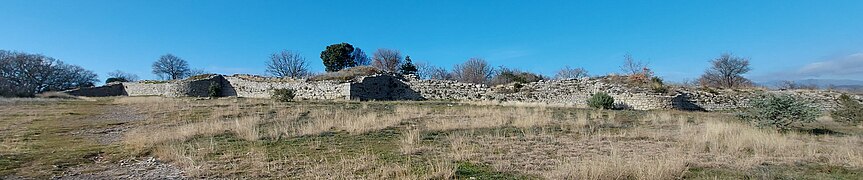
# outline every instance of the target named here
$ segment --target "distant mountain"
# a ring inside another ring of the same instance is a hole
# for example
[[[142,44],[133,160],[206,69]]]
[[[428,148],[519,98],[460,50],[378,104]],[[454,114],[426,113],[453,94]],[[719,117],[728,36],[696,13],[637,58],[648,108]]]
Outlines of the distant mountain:
[[[863,80],[834,79],[806,79],[802,80],[798,80],[792,81],[797,84],[802,85],[814,85],[820,88],[826,88],[832,86],[838,89],[851,90],[863,90]],[[783,85],[784,81],[777,80],[775,81],[759,82],[757,84],[771,88],[777,88]]]

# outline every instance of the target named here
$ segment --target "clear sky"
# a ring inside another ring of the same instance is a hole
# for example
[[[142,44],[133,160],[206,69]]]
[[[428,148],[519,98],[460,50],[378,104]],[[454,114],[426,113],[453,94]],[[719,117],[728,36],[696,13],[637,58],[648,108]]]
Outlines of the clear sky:
[[[417,61],[448,67],[472,57],[481,57],[493,64],[551,75],[562,66],[584,67],[594,75],[618,72],[624,54],[630,53],[637,59],[648,61],[658,75],[673,81],[696,79],[708,65],[707,61],[725,52],[751,58],[753,71],[746,76],[756,80],[822,78],[863,80],[863,0],[771,0],[755,1],[748,0],[578,1],[509,1],[505,0],[473,1],[286,1],[148,0],[85,0],[69,1],[47,0],[1,0],[0,5],[0,49],[43,54],[96,71],[103,80],[108,71],[119,70],[134,73],[145,79],[156,78],[150,72],[151,65],[160,55],[171,53],[189,61],[191,66],[214,73],[231,74],[238,73],[263,74],[265,62],[269,54],[283,49],[299,51],[308,59],[314,71],[324,71],[318,54],[329,44],[347,42],[370,53],[379,48],[397,49]]]

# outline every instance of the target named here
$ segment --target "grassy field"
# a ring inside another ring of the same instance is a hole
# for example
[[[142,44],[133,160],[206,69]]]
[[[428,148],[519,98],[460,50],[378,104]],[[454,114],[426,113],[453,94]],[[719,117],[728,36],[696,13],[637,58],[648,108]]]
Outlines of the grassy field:
[[[164,164],[157,167],[182,171],[182,178],[357,179],[555,179],[863,179],[863,128],[838,124],[826,118],[804,126],[799,131],[783,133],[754,128],[735,119],[731,114],[675,111],[613,111],[512,104],[503,106],[486,103],[427,102],[357,102],[307,101],[280,103],[262,99],[229,98],[212,100],[184,98],[138,97],[119,97],[74,100],[8,99],[0,102],[0,179],[40,178],[130,177],[141,170],[118,170],[139,164],[150,157]],[[146,171],[157,175],[137,178],[161,177],[160,172]],[[86,176],[107,172],[113,172],[105,176]]]

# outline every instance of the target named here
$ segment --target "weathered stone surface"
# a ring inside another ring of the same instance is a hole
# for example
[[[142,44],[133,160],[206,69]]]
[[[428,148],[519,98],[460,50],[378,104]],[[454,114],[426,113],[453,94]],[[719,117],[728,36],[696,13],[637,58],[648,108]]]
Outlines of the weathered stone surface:
[[[349,100],[426,100],[505,101],[535,103],[581,107],[586,107],[586,101],[593,93],[604,92],[615,98],[615,107],[620,108],[642,110],[665,109],[700,110],[712,111],[731,110],[747,106],[749,100],[767,94],[787,94],[812,102],[824,110],[836,107],[838,98],[841,93],[828,91],[799,90],[791,91],[741,90],[706,90],[690,88],[678,88],[672,93],[654,93],[647,89],[605,82],[601,79],[582,79],[550,80],[521,84],[512,84],[507,86],[489,87],[484,85],[444,80],[419,80],[414,77],[401,77],[385,74],[360,77],[350,82],[326,81],[311,81],[295,79],[274,78],[246,75],[236,75],[230,76],[214,75],[203,78],[164,82],[143,82],[112,84],[100,87],[72,90],[67,93],[82,96],[115,96],[119,95],[138,96],[150,95],[172,97],[182,97],[186,96],[199,97],[207,96],[210,84],[217,83],[222,86],[222,96],[231,96],[257,98],[269,98],[273,89],[294,89],[296,97],[300,99]],[[853,96],[860,101],[861,96]]]

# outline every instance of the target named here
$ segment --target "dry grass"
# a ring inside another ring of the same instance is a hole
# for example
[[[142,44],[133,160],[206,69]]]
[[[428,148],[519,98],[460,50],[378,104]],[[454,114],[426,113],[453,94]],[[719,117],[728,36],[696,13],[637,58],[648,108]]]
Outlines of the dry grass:
[[[403,133],[400,139],[400,147],[402,154],[413,154],[417,153],[420,149],[420,135],[421,135],[419,130],[411,129]]]
[[[330,72],[312,77],[308,80],[317,81],[331,80],[340,81],[346,81],[354,79],[359,77],[373,75],[382,73],[380,72],[382,71],[370,66],[358,66],[356,67],[351,67],[335,72]]]
[[[360,103],[355,105],[285,104],[253,100],[222,100],[190,105],[189,100],[121,98],[114,103],[141,107],[150,117],[145,125],[126,134],[125,144],[136,149],[152,149],[157,156],[171,161],[197,176],[213,176],[214,168],[248,172],[256,176],[277,177],[368,179],[408,179],[449,178],[455,176],[456,162],[487,162],[497,171],[523,173],[551,179],[676,179],[682,177],[691,167],[726,168],[745,171],[765,162],[789,166],[802,162],[863,169],[863,140],[860,135],[837,136],[784,133],[756,128],[731,120],[724,114],[666,111],[637,112],[518,106],[473,106],[437,107],[415,104]],[[219,152],[219,146],[191,140],[198,138],[211,138],[223,134],[229,134],[248,143],[242,150]],[[301,148],[285,154],[272,154],[283,150],[262,146],[260,142],[279,144],[283,140],[295,143],[277,148]],[[375,145],[345,145],[370,138]],[[218,162],[205,157],[207,153],[220,154]],[[235,163],[232,167],[218,167],[219,161]],[[213,108],[212,112],[195,113],[200,108]],[[336,141],[332,138],[346,137],[354,139]],[[345,132],[335,137],[326,132]],[[281,174],[287,169],[295,169],[287,174]],[[166,106],[152,106],[152,102]],[[397,132],[391,134],[375,132]]]
[[[672,155],[664,155],[649,157],[625,158],[618,154],[614,154],[607,156],[603,156],[596,159],[590,159],[574,162],[568,162],[561,165],[552,171],[543,174],[546,178],[553,179],[641,179],[650,180],[673,179],[679,179],[687,169],[687,159],[683,157],[676,157]]]

